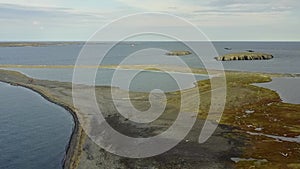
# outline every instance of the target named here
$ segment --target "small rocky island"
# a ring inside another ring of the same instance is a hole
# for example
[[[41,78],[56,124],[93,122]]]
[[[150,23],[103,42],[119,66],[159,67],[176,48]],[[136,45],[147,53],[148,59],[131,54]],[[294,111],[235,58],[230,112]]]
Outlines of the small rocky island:
[[[218,61],[223,61],[240,60],[268,60],[273,58],[273,55],[265,53],[251,52],[244,52],[240,53],[235,53],[227,54],[222,56],[216,57],[214,58]]]
[[[170,51],[166,53],[166,55],[175,56],[183,56],[193,54],[189,51]]]

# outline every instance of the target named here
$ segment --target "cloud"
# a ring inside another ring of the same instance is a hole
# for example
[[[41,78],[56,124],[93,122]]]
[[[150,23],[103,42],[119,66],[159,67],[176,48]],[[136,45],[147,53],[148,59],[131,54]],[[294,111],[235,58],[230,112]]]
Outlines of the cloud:
[[[253,0],[249,1],[241,0],[215,0],[205,1],[185,0],[187,1],[179,0],[146,0],[142,1],[138,0],[118,0],[127,6],[143,11],[165,11],[170,13],[191,15],[191,13],[195,12],[205,14],[215,14],[219,13],[220,14],[229,13],[233,14],[248,13],[272,13],[287,12],[291,11],[296,4],[299,5],[299,2],[295,0]]]
[[[249,1],[241,0],[210,0],[206,1],[186,0],[146,0],[142,1],[136,0],[118,0],[129,8],[133,8],[138,11],[152,11],[165,12],[180,16],[187,19],[193,23],[199,26],[223,27],[226,26],[232,27],[251,26],[268,26],[280,23],[284,24],[290,20],[295,12],[300,3],[296,0],[253,0]],[[296,14],[297,16],[300,14]]]
[[[275,27],[281,27],[281,30],[287,29],[286,33],[284,31],[280,33],[287,34],[288,28],[299,27],[299,11],[300,1],[296,0],[253,0],[249,1],[241,0],[208,0],[206,1],[196,0],[114,0],[107,2],[92,0],[87,1],[71,0],[67,0],[63,1],[59,0],[26,0],[22,1],[18,0],[2,0],[0,4],[0,21],[3,22],[0,29],[0,36],[9,39],[11,35],[18,33],[15,38],[30,37],[34,36],[37,37],[58,37],[63,38],[67,35],[70,37],[87,37],[104,25],[120,17],[138,12],[164,12],[176,15],[185,18],[201,28],[206,28],[206,30],[213,30],[221,35],[222,30],[226,28],[228,36],[234,35],[238,30],[242,34],[244,29],[245,34],[249,34],[249,38],[254,33],[249,32],[249,28],[253,28],[260,27],[263,32],[267,33]],[[164,29],[173,27],[180,27],[180,25],[172,25],[167,20],[160,24],[155,24],[160,26]],[[145,26],[157,23],[149,21],[142,24]],[[39,30],[44,34],[37,34]],[[142,23],[136,23],[138,26]],[[122,26],[126,28],[126,24]]]
[[[2,40],[12,39],[17,40],[28,39],[26,40],[49,39],[62,39],[66,38],[71,39],[86,39],[102,25],[109,20],[100,13],[93,13],[88,11],[84,11],[76,9],[64,7],[48,7],[46,6],[40,7],[24,5],[9,4],[5,4],[1,3],[0,6],[0,21],[3,23],[0,28],[0,35]]]
[[[44,18],[51,17],[55,17],[59,18],[68,17],[78,17],[85,18],[83,17],[89,18],[87,17],[93,18],[91,17],[98,18],[103,18],[105,17],[100,14],[99,14],[83,11],[76,10],[71,8],[55,7],[42,7],[28,6],[9,4],[2,4],[4,3],[0,4],[0,18],[18,19],[23,18],[39,18],[46,17]]]
[[[225,13],[238,13],[236,14],[243,13],[271,13],[288,12],[292,11],[294,3],[294,1],[292,0],[284,0],[286,1],[278,0],[254,0],[250,1],[232,0],[223,1],[219,0],[212,0],[209,5],[212,6],[215,11]]]
[[[207,6],[206,6],[201,3],[192,1],[174,0],[142,0],[144,1],[136,0],[117,0],[127,6],[135,9],[140,11],[147,12],[151,11],[152,12],[160,12],[165,11],[170,13],[174,12],[179,13],[187,13],[195,10],[208,9]]]

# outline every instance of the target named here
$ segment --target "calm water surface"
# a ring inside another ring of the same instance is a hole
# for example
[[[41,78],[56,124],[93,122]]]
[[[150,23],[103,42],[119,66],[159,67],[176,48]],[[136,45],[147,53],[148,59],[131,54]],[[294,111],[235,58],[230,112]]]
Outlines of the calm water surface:
[[[0,168],[11,169],[34,169],[61,168],[61,162],[65,152],[65,148],[69,140],[74,123],[71,116],[66,110],[47,101],[40,96],[26,89],[18,87],[13,87],[0,82],[0,153]],[[289,73],[300,73],[300,42],[214,42],[214,46],[220,55],[235,52],[242,52],[250,49],[259,52],[266,52],[274,55],[274,59],[269,60],[251,61],[243,61],[221,62],[226,70],[234,70],[258,72]],[[34,47],[0,47],[0,64],[43,65],[74,65],[79,54],[83,44],[70,44],[68,45],[61,45]],[[136,42],[134,46],[128,43],[122,43],[114,47],[106,56],[101,64],[118,64],[129,55],[139,50],[153,48],[159,48],[165,50],[189,50],[186,46],[180,43],[172,42]],[[132,80],[132,84],[129,90],[140,91],[150,91],[153,89],[160,89],[164,91],[169,91],[178,90],[178,86],[172,77],[165,73],[150,72],[142,71],[137,77]],[[274,79],[270,84],[263,85],[279,92],[284,101],[294,103],[299,103],[299,80]],[[36,78],[70,82],[72,79],[73,69],[14,69]],[[149,64],[158,62],[161,64],[174,64],[171,59],[165,60],[157,58],[166,56],[164,51],[158,51],[154,53],[143,53],[143,59],[139,59],[138,54],[136,59],[132,60],[131,64]],[[95,83],[99,85],[110,85],[114,70],[110,69],[102,69],[96,76]],[[203,64],[196,55],[193,54],[188,56],[180,57],[189,67],[204,68]],[[125,83],[128,78],[126,71],[123,76],[119,79],[118,87],[127,89]],[[103,43],[96,45],[100,52],[105,50],[108,44]],[[189,88],[193,86],[193,81],[188,80],[184,84],[185,88]],[[215,63],[214,56],[205,56],[209,63]],[[200,75],[195,77],[197,81],[208,78]],[[181,74],[174,75],[184,81],[185,76]],[[232,50],[226,50],[223,48],[232,48]]]
[[[20,87],[11,86],[0,82],[0,153],[0,169],[57,169],[62,168],[62,161],[66,151],[66,147],[69,141],[74,124],[72,116],[65,109],[47,101],[39,95],[27,89]]]
[[[212,42],[220,56],[227,53],[240,52],[251,49],[257,52],[266,52],[274,55],[274,59],[266,60],[223,62],[222,63],[225,69],[232,70],[263,72],[290,73],[300,73],[300,68],[298,65],[300,62],[300,42]],[[39,65],[74,65],[79,54],[84,44],[70,44],[68,45],[59,45],[35,47],[0,47],[0,64],[16,64]],[[135,52],[143,49],[156,48],[167,50],[190,50],[184,44],[177,42],[135,42],[133,47],[130,43],[120,43],[108,52],[102,64],[118,64],[129,55]],[[196,55],[192,54],[192,55],[181,57],[190,67],[203,67],[203,65]],[[166,52],[157,52],[153,53],[145,53],[149,59],[147,60],[141,60],[133,61],[132,64],[148,64],[153,62],[153,56],[164,56]],[[98,52],[104,51],[108,45],[107,43],[101,43],[96,46]],[[212,58],[215,56],[208,56],[208,61],[212,63],[217,62]],[[172,64],[170,60],[166,62],[160,60],[160,64]],[[226,50],[223,48],[230,48],[233,50]],[[195,44],[201,46],[201,43]]]
[[[142,91],[149,92],[154,89],[159,89],[166,92],[175,91],[181,89],[185,89],[190,88],[194,86],[193,82],[200,80],[209,79],[206,75],[194,75],[182,73],[176,73],[172,72],[168,74],[166,73],[151,71],[127,70],[119,70],[119,74],[120,74],[113,85],[112,82],[113,76],[116,70],[114,69],[99,69],[97,75],[95,79],[95,84],[102,86],[112,86],[119,87],[122,89],[133,91]],[[37,68],[33,69],[23,68],[14,68],[8,70],[13,70],[21,72],[31,77],[39,79],[48,80],[60,81],[65,82],[72,82],[73,74],[73,69],[41,69]],[[92,83],[88,83],[88,79],[85,80],[87,74],[93,73],[91,69],[83,69],[83,73],[79,75],[82,79],[80,83],[83,84],[92,85]],[[137,74],[131,81],[129,89],[126,84],[130,78],[130,75],[135,73]],[[182,87],[179,87],[175,79],[176,79],[182,83]]]
[[[255,84],[255,85],[273,90],[277,92],[280,96],[283,102],[296,104],[300,104],[300,78],[286,77],[279,77],[277,78],[272,78],[272,81],[267,83],[263,83]]]
[[[236,52],[243,52],[250,49],[259,52],[266,52],[274,55],[274,59],[268,60],[241,61],[221,62],[226,70],[234,70],[258,72],[289,73],[300,73],[300,68],[298,65],[300,62],[300,42],[213,42],[215,48],[220,55]],[[77,58],[84,44],[76,44],[58,45],[35,47],[0,47],[0,64],[14,64],[37,65],[71,65],[75,64]],[[143,50],[155,48],[165,50],[191,50],[182,43],[176,42],[135,42],[133,47],[130,43],[122,43],[118,44],[107,53],[101,64],[119,64],[128,56],[140,50],[140,53],[136,54],[130,62],[130,64],[167,64],[176,65],[175,59],[166,57],[165,51],[157,51],[143,52]],[[136,83],[132,83],[130,90],[139,91],[151,91],[151,88],[158,88],[165,91],[172,91],[180,89],[174,82],[174,79],[165,73],[145,72],[141,72],[135,81]],[[73,69],[13,69],[22,72],[34,78],[63,81],[72,82]],[[111,80],[114,73],[113,69],[100,69],[95,79],[95,84],[100,85],[111,85]],[[190,67],[204,68],[203,64],[195,54],[179,57]],[[110,43],[100,43],[93,46],[99,52],[104,51]],[[122,84],[129,78],[125,71],[117,86],[126,89],[128,88]],[[213,57],[202,56],[207,58],[208,63],[213,64],[217,62]],[[186,81],[184,88],[188,88],[193,86],[194,81]],[[195,76],[196,80],[206,79],[208,77],[202,76]],[[201,46],[200,42],[195,44]],[[227,50],[224,48],[231,48],[231,50]],[[178,75],[181,80],[183,76]],[[94,56],[97,57],[96,51]],[[143,82],[141,85],[137,83]]]

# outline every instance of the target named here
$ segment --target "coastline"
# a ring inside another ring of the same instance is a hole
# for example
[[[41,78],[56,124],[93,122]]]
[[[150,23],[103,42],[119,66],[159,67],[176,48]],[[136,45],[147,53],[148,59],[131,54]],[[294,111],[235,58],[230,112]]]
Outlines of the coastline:
[[[247,153],[240,158],[250,158],[259,159],[259,153],[265,154],[272,146],[268,145],[272,143],[272,138],[268,139],[264,138],[259,138],[260,142],[256,143],[258,136],[251,136],[245,135],[244,131],[253,132],[255,128],[248,129],[246,125],[240,127],[238,121],[232,121],[236,115],[235,113],[253,109],[261,109],[260,106],[263,106],[262,110],[265,111],[268,107],[273,106],[278,108],[278,104],[283,105],[294,111],[298,109],[298,106],[287,104],[282,104],[276,92],[258,87],[251,86],[252,83],[257,82],[267,82],[271,80],[271,77],[282,76],[288,76],[290,75],[277,74],[255,73],[249,73],[234,71],[235,72],[226,71],[226,76],[228,79],[231,92],[233,98],[228,98],[230,104],[225,112],[222,121],[220,125],[224,125],[233,127],[229,130],[230,136],[229,141],[234,141],[237,136],[235,132],[237,126],[239,135],[248,139],[242,140],[250,145],[254,144],[259,147],[268,142],[270,143],[264,146],[259,150],[257,155],[255,154]],[[62,88],[68,87],[69,83],[34,79],[34,83],[30,82],[30,78],[18,72],[14,71],[2,70],[0,68],[0,81],[13,85],[27,88],[36,92],[49,101],[63,107],[70,112],[74,119],[75,125],[66,151],[66,155],[63,161],[63,167],[72,169],[79,168],[89,168],[91,164],[87,163],[85,158],[91,161],[89,155],[93,156],[95,152],[91,152],[91,150],[86,150],[83,146],[90,145],[94,150],[95,146],[90,143],[85,144],[86,139],[78,120],[78,116],[81,112],[77,112],[73,106],[64,100],[64,97],[54,96],[52,87],[55,86]],[[274,123],[275,126],[264,129],[264,133],[281,136],[289,130],[274,127],[278,124]],[[243,105],[243,107],[236,106],[240,104],[236,99],[240,96],[241,92],[245,92],[243,88],[248,88],[253,93],[249,93],[248,98],[238,99],[241,100],[246,100],[250,105]],[[232,165],[243,167],[250,165],[251,161],[242,161]],[[298,146],[300,145],[295,143],[283,142],[280,147],[291,146]],[[192,151],[191,148],[198,150],[198,145],[191,144],[193,145],[187,150],[185,146],[184,149],[178,149],[181,150]],[[269,124],[259,116],[255,116],[249,120],[262,120],[264,124]],[[128,165],[132,162],[140,165],[137,161],[129,159],[122,159]],[[112,161],[116,162],[117,157],[110,157],[106,165],[110,165]],[[289,120],[290,112],[280,107],[279,111],[288,113],[286,118]],[[295,137],[298,132],[295,127],[295,131],[290,133],[287,137]],[[239,154],[241,150],[235,150],[238,154],[230,154],[231,157],[240,157]],[[148,163],[152,164],[153,160],[156,160],[151,158],[150,160],[140,161],[143,163]],[[81,167],[78,167],[81,158],[84,153],[83,163]],[[163,156],[169,160],[176,164],[170,156]],[[205,113],[199,115],[201,119],[206,117]],[[222,160],[228,160],[224,158],[229,154],[221,154],[224,156]],[[242,85],[242,90],[235,87]],[[263,98],[262,103],[259,102],[260,98]],[[294,124],[290,121],[287,121],[288,124]],[[113,156],[104,152],[104,155]],[[251,107],[252,104],[258,107]],[[279,157],[274,156],[274,160]],[[206,153],[210,155],[211,151]],[[252,96],[260,96],[254,98]],[[237,145],[241,146],[241,142]],[[195,133],[198,133],[198,128]],[[127,165],[127,168],[132,167]],[[161,161],[163,164],[163,160],[157,160]],[[98,148],[96,149],[99,154]],[[176,102],[172,102],[174,105]]]
[[[192,74],[203,75],[207,75],[207,72],[205,68],[201,68],[193,67],[187,69],[187,68],[179,66],[174,66],[159,64],[153,64],[148,65],[147,64],[143,65],[98,65],[100,66],[94,65],[87,65],[75,66],[77,67],[75,68],[84,69],[108,69],[129,70],[136,70],[143,71],[156,72],[160,72],[165,71],[169,73],[175,73]],[[74,69],[75,67],[74,65],[28,65],[8,64],[0,64],[0,69],[6,70],[22,68],[23,69]],[[250,71],[243,71],[235,69],[224,69],[225,72],[230,72],[253,73],[257,73],[270,75],[275,76],[300,77],[300,73],[286,73],[272,72]],[[209,70],[212,72],[218,72],[223,70]]]
[[[35,87],[31,85],[31,86],[27,84],[15,82],[5,81],[7,80],[0,79],[0,83],[1,82],[14,86],[17,86],[26,88],[38,94],[44,98],[44,99],[61,107],[68,111],[71,115],[73,119],[74,123],[74,127],[71,134],[69,138],[69,141],[66,147],[65,155],[62,161],[62,168],[65,169],[75,169],[80,157],[80,153],[79,155],[77,151],[76,153],[76,149],[80,149],[82,141],[84,136],[83,133],[83,129],[80,127],[77,113],[76,112],[73,107],[70,106],[53,98],[44,91]]]

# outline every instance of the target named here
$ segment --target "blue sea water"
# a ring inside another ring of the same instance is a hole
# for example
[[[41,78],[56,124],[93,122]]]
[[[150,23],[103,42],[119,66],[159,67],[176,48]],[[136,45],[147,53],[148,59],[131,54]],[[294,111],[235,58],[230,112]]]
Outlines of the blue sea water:
[[[261,61],[247,61],[221,62],[226,70],[236,70],[262,72],[285,73],[300,73],[300,68],[298,65],[300,62],[300,42],[212,42],[219,55],[236,52],[242,52],[246,50],[252,50],[258,52],[266,52],[274,55],[274,59]],[[80,44],[59,45],[55,45],[35,47],[0,47],[0,64],[15,64],[38,65],[74,65],[79,54],[84,44]],[[155,48],[166,50],[190,50],[183,43],[177,42],[134,42],[134,47],[129,43],[122,43],[118,44],[108,52],[101,64],[119,64],[124,59],[133,53],[144,49]],[[190,67],[203,67],[203,65],[199,59],[194,53],[192,55],[181,57]],[[96,45],[97,51],[104,52],[110,44],[108,43],[100,43]],[[138,61],[134,64],[147,64],[154,58],[154,54],[150,52],[144,55],[148,55],[149,60],[143,61]],[[156,52],[155,56],[159,55],[163,56],[165,52]],[[213,57],[208,58],[208,62],[216,62]],[[201,42],[195,42],[197,46],[201,46]],[[231,50],[227,50],[223,48],[231,48]],[[162,61],[162,64],[170,64]]]
[[[189,67],[204,68],[201,58],[205,58],[207,63],[212,65],[218,62],[226,70],[233,70],[257,72],[288,73],[300,73],[300,68],[298,65],[300,62],[300,42],[213,42],[213,46],[217,52],[216,55],[222,55],[227,53],[244,52],[247,50],[252,50],[258,52],[264,52],[274,54],[274,59],[268,60],[238,61],[224,62],[219,62],[214,59],[214,56],[202,56],[201,50],[199,55],[192,53],[191,55],[179,57]],[[74,65],[85,43],[79,43],[77,44],[54,45],[35,47],[0,47],[0,64],[43,65]],[[178,42],[124,42],[117,44],[107,52],[101,64],[106,65],[112,65],[119,64],[130,56],[131,60],[126,64],[155,64],[176,65],[179,63],[172,57],[166,57],[165,52],[171,50],[191,50],[184,43]],[[148,72],[144,71],[136,78],[136,82],[143,81],[143,85],[136,83],[132,83],[130,90],[139,91],[150,91],[154,87],[162,89],[164,91],[170,91],[179,90],[178,86],[174,85],[174,79],[167,74],[155,72]],[[73,69],[28,69],[14,68],[13,70],[20,71],[34,78],[72,82],[73,73]],[[111,80],[115,71],[111,69],[100,69],[95,79],[95,85],[111,85]],[[110,43],[99,43],[91,45],[95,51],[92,57],[99,57],[98,53],[102,53],[106,51],[112,42]],[[128,89],[123,85],[124,81],[128,80],[127,74],[131,74],[130,70],[124,70],[122,81],[117,87]],[[206,42],[188,42],[194,46],[206,45]],[[199,80],[207,78],[207,77],[198,75],[194,79]],[[184,88],[188,88],[192,86],[193,81],[189,81]],[[85,62],[89,62],[89,57]],[[229,47],[231,50],[224,49]],[[87,70],[86,73],[92,73]],[[93,62],[91,64],[97,64]]]
[[[66,152],[66,148],[68,144],[74,125],[73,119],[69,112],[61,107],[49,102],[36,93],[22,87],[11,86],[0,82],[0,162],[0,169],[57,169],[62,168],[62,163]]]
[[[52,168],[61,168],[61,164],[65,151],[65,147],[69,140],[74,123],[70,114],[63,109],[53,104],[48,102],[38,95],[26,89],[18,87],[14,87],[0,83],[0,168],[16,169],[23,168],[27,169]],[[226,70],[233,70],[259,72],[286,73],[300,73],[300,42],[213,42],[214,45],[219,55],[235,52],[242,52],[246,50],[253,50],[259,52],[266,52],[274,55],[274,59],[268,60],[221,62]],[[77,58],[84,44],[70,44],[66,45],[55,45],[35,47],[0,47],[0,64],[43,65],[71,65],[75,64]],[[186,45],[176,42],[134,42],[134,46],[130,43],[121,43],[114,47],[106,56],[101,64],[118,64],[128,56],[133,53],[144,49],[157,48],[165,50],[189,50]],[[150,91],[156,87],[165,91],[171,91],[179,89],[175,81],[167,74],[147,71],[143,71],[134,80],[130,90],[141,91]],[[73,69],[17,69],[13,69],[19,71],[36,78],[63,81],[67,82],[72,81]],[[149,52],[141,53],[145,59],[136,59],[132,60],[131,64],[149,64],[158,62],[162,64],[173,64],[172,61],[156,59],[165,56],[164,51],[157,51],[153,53]],[[114,70],[110,69],[102,69],[97,75],[95,80],[97,85],[110,85]],[[180,58],[190,67],[202,68],[204,65],[194,53]],[[106,48],[109,44],[103,43],[98,43],[97,49],[104,52]],[[123,81],[128,79],[125,72],[120,79],[120,87],[122,88]],[[191,87],[193,82],[189,81],[184,84],[186,88]],[[212,56],[207,59],[209,63],[217,62]],[[206,79],[207,77],[199,75],[196,80]],[[182,74],[177,77],[183,79]],[[227,50],[223,48],[231,48],[231,50]]]
[[[130,70],[118,70],[120,76],[114,78],[117,80],[113,85],[112,82],[113,77],[116,70],[114,69],[99,69],[96,77],[95,78],[95,84],[101,86],[111,86],[118,87],[125,90],[145,92],[149,92],[155,89],[159,89],[166,92],[175,91],[181,89],[185,89],[193,87],[193,82],[201,80],[208,79],[208,76],[204,75],[195,75],[182,73],[168,72],[161,73],[163,72],[150,71]],[[73,69],[63,68],[59,69],[43,68],[45,69],[35,68],[14,68],[8,70],[13,70],[21,72],[28,76],[33,77],[38,79],[59,81],[66,82],[72,82],[73,74]],[[82,78],[80,84],[92,85],[94,83],[89,83],[85,76],[92,73],[92,70],[88,69],[83,69],[79,76]],[[130,75],[136,73],[138,74],[134,78],[130,78]],[[129,89],[126,85],[129,79],[130,81],[131,79]],[[181,86],[177,85],[176,79],[181,82]]]
[[[275,77],[277,78],[273,78],[271,82],[266,83],[262,83],[254,84],[260,87],[268,88],[277,92],[283,102],[295,104],[300,104],[300,78],[292,77]]]

